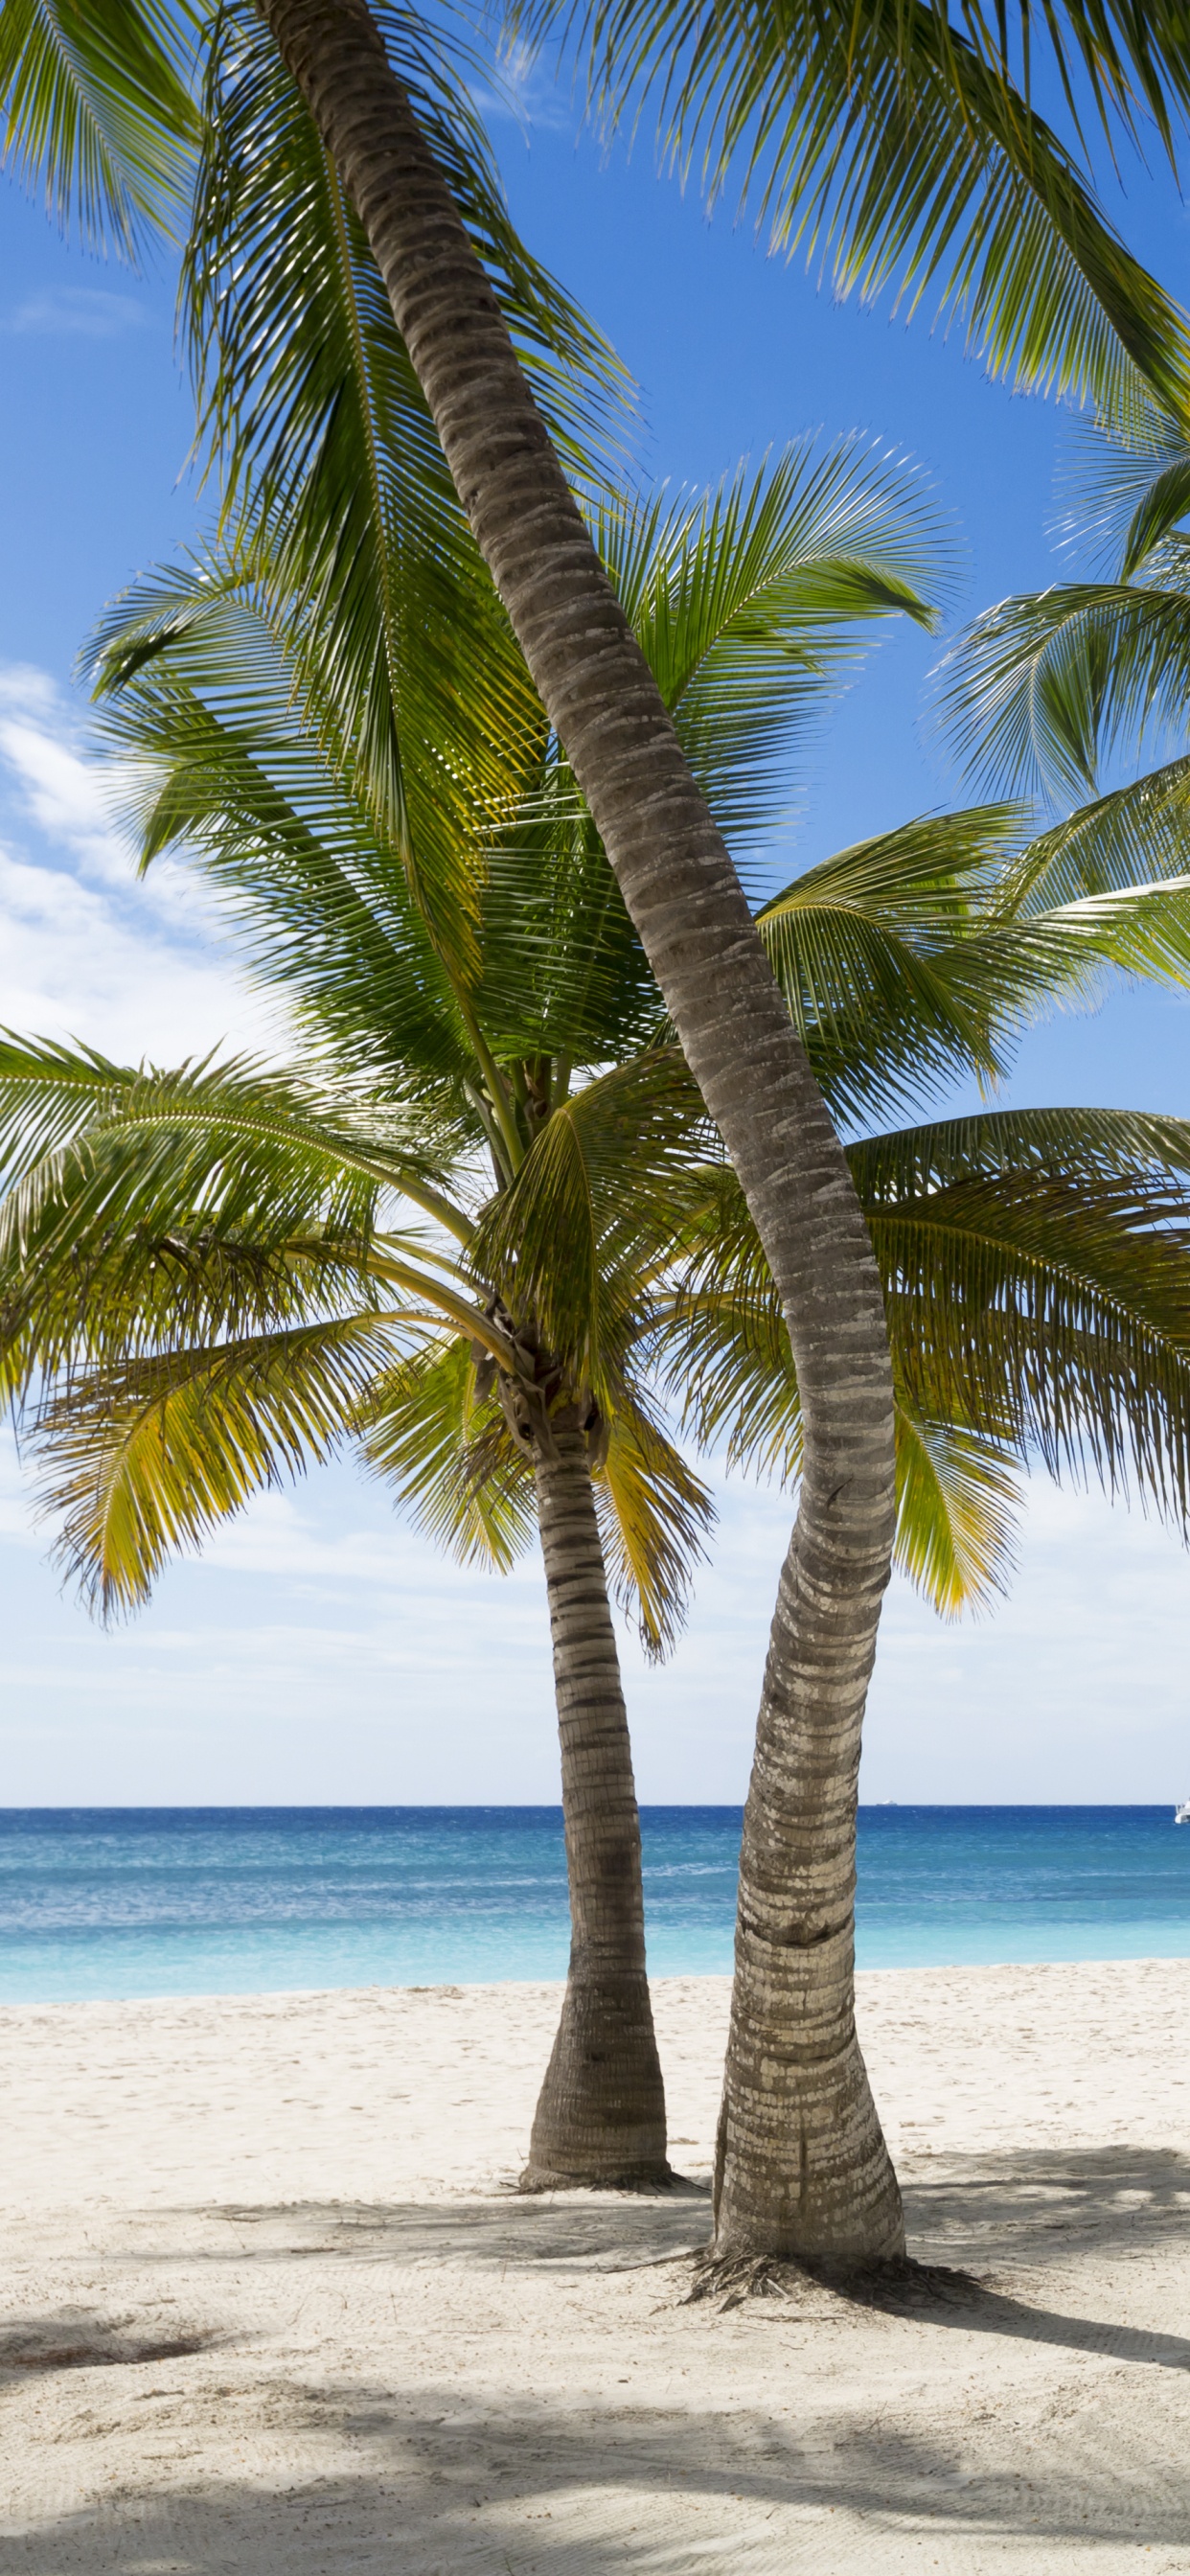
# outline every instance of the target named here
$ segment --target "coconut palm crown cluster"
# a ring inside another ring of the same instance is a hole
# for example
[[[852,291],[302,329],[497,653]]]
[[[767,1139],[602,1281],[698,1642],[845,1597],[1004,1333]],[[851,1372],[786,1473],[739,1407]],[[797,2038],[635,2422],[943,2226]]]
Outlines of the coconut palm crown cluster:
[[[610,352],[508,226],[458,56],[440,24],[346,0],[278,0],[206,16],[88,0],[69,17],[5,0],[0,53],[11,148],[64,211],[128,247],[143,226],[178,220],[201,417],[226,496],[211,552],[118,603],[97,638],[93,672],[132,785],[144,860],[180,848],[209,873],[302,1039],[295,1062],[130,1068],[14,1037],[0,1059],[7,1184],[0,1269],[9,1386],[29,1407],[66,1553],[101,1600],[134,1602],[164,1560],[267,1482],[350,1440],[450,1544],[504,1562],[539,1528],[553,1631],[574,1938],[563,2016],[530,2142],[527,2182],[664,2179],[664,2105],[645,1978],[637,1816],[608,1582],[658,1651],[672,1637],[711,1517],[691,1443],[796,1477],[799,1507],[774,1619],[743,1844],[737,1966],[715,2189],[715,2262],[900,2256],[900,2199],[855,2037],[852,1986],[855,1793],[863,1706],[892,1548],[944,1609],[996,1583],[1009,1545],[1015,1478],[1026,1459],[1099,1472],[1186,1521],[1187,1131],[1176,1121],[1101,1112],[996,1113],[887,1130],[958,1071],[993,1086],[1027,1018],[1118,970],[1185,978],[1190,909],[1176,792],[1092,800],[1042,831],[1003,803],[895,828],[756,903],[739,873],[771,828],[799,721],[872,617],[930,618],[938,540],[902,469],[858,450],[794,453],[677,508],[616,490],[611,456],[622,383]],[[578,27],[608,113],[655,78],[674,148],[703,143],[714,182],[741,146],[783,238],[835,239],[841,285],[938,287],[1000,372],[1088,398],[1134,458],[1157,421],[1166,444],[1136,503],[1124,588],[1147,570],[1166,610],[1102,600],[1054,657],[1047,732],[1090,788],[1095,732],[1176,697],[1154,639],[1177,628],[1186,324],[1110,231],[1077,160],[1037,116],[1002,13],[676,11],[628,1]],[[1190,54],[1176,14],[1065,10],[1046,20],[1059,67],[1109,131],[1179,140]],[[976,635],[954,688],[991,757],[1019,726],[1045,614]]]

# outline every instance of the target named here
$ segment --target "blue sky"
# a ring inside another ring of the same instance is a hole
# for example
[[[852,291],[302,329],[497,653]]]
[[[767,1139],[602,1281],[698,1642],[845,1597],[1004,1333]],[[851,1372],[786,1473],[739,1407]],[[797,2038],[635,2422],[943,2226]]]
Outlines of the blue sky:
[[[533,1565],[506,1583],[457,1573],[395,1520],[384,1496],[345,1465],[265,1501],[195,1562],[173,1569],[138,1622],[105,1636],[58,1586],[8,1443],[0,1460],[0,1602],[7,1642],[1,1799],[6,1803],[553,1798],[556,1778],[544,1605]],[[171,278],[133,278],[72,253],[10,184],[0,196],[0,1019],[22,1028],[70,1031],[122,1055],[172,1057],[222,1038],[267,1045],[271,1025],[182,869],[139,888],[111,823],[70,680],[74,653],[105,598],[195,530],[203,505],[185,468],[191,416],[174,349]],[[672,484],[701,483],[808,430],[862,431],[919,462],[956,533],[954,623],[1002,594],[1061,574],[1049,533],[1070,423],[1054,406],[1009,397],[940,336],[832,302],[795,267],[767,259],[725,206],[708,225],[695,199],[656,175],[647,143],[605,159],[538,73],[526,83],[527,132],[506,117],[493,129],[521,229],[616,342],[643,389],[642,471]],[[1141,1517],[1044,1484],[1034,1493],[1014,1592],[994,1618],[945,1630],[899,1585],[886,1612],[865,1760],[865,1795],[907,1798],[1166,1798],[1190,1786],[1185,1674],[1190,1633],[1190,1567],[1180,1548]],[[742,1796],[767,1622],[789,1511],[780,1494],[725,1492],[719,1535],[684,1646],[659,1675],[624,1644],[642,1795],[676,1799]],[[814,745],[788,868],[962,793],[926,720],[926,682],[939,645],[909,630],[886,636]],[[1148,992],[1034,1033],[1009,1095],[1190,1110],[1190,1019],[1182,999]],[[1190,302],[1188,220],[1167,181],[1134,173],[1116,218],[1173,291]]]

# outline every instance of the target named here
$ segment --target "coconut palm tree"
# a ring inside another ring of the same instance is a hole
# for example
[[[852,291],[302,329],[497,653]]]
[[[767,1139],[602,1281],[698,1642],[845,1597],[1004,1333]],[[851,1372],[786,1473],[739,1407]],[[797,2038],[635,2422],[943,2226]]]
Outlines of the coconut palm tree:
[[[587,530],[524,374],[488,269],[410,97],[409,23],[353,0],[264,0],[262,13],[363,227],[457,490],[556,736],[564,746],[696,1081],[737,1172],[783,1301],[802,1393],[804,1454],[799,1514],[773,1626],[773,1656],[784,1668],[786,1743],[813,1737],[827,1821],[850,1774],[889,1563],[894,1517],[893,1394],[878,1275],[849,1170],[774,980],[722,836],[699,794],[660,690]],[[1010,331],[1010,358],[1112,401],[1139,379],[1173,401],[1185,366],[1180,320],[1109,234],[1070,161],[1038,187],[1045,135],[1006,72],[1002,27],[989,39],[973,12],[975,74],[944,18],[897,8],[882,42],[890,83],[852,78],[864,50],[851,12],[844,46],[832,11],[793,31],[793,87],[802,80],[802,37],[834,66],[818,105],[819,169],[829,172],[856,123],[881,181],[869,219],[882,243],[948,228],[959,169],[973,168],[989,215],[955,288],[1012,307],[1031,271],[1003,292],[1007,235],[993,208],[1004,161],[1024,177],[1055,290],[1031,305],[1026,341]],[[149,103],[146,49],[169,64],[170,26],[140,2],[134,71],[123,39],[127,0],[97,0],[68,44],[50,13],[8,0],[0,73],[13,148],[38,166],[58,203],[116,185],[148,197],[169,184]],[[821,2193],[810,2190],[822,2252],[867,2259],[897,2252],[903,2240],[898,2194],[845,2011],[822,2050],[837,2090],[827,2126],[846,2142]],[[1106,117],[1127,129],[1143,104],[1165,122],[1186,98],[1184,39],[1175,13],[1111,19],[1068,3],[1060,18]],[[805,1961],[778,1939],[763,1983],[739,2000],[777,2065],[806,2002]],[[728,2254],[780,2247],[788,2191],[736,2218],[724,2202],[721,2233]],[[228,376],[218,429],[232,443],[252,440]],[[932,85],[918,77],[923,17],[933,42]],[[921,107],[902,130],[895,101],[912,90]],[[850,1906],[845,1865],[831,1900],[841,1921]],[[802,1864],[786,1851],[790,1891]]]
[[[599,1263],[598,1333],[580,1353],[548,1346],[517,1289],[513,1216],[502,1262],[485,1243],[481,1064],[447,1024],[435,1063],[424,1025],[387,1081],[320,1083],[307,1068],[191,1065],[164,1072],[118,1066],[78,1051],[9,1043],[0,1050],[0,1086],[15,1189],[6,1203],[6,1367],[20,1388],[35,1367],[49,1384],[38,1411],[65,1558],[109,1611],[144,1600],[161,1565],[264,1487],[348,1444],[373,1461],[456,1551],[507,1565],[534,1519],[541,1535],[553,1641],[573,1930],[562,2018],[536,2118],[525,2185],[655,2183],[667,2179],[664,2102],[645,1973],[638,1816],[605,1564],[610,1555],[653,1643],[669,1634],[710,1507],[648,1400],[626,1328],[643,1241],[654,1262],[658,1223],[674,1224],[674,1114],[653,1060],[567,1095],[544,1048],[503,1062],[551,1124],[551,1153],[576,1187],[594,1177],[603,1198],[586,1249]],[[569,1244],[555,1173],[548,1175],[558,1258]],[[645,1208],[651,1136],[654,1166],[652,1236]]]

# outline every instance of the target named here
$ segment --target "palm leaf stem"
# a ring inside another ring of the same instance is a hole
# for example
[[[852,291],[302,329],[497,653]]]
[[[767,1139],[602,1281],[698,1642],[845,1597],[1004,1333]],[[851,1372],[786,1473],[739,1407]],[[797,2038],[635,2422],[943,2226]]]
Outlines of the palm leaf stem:
[[[408,1289],[426,1299],[438,1317],[446,1316],[464,1333],[481,1342],[503,1368],[511,1373],[515,1371],[516,1361],[511,1340],[482,1309],[398,1256],[372,1250],[369,1254],[367,1266],[371,1275]]]
[[[452,974],[451,979],[463,1019],[481,1071],[494,1118],[509,1161],[509,1178],[515,1175],[523,1156],[523,1148],[505,1083],[469,1002]]]

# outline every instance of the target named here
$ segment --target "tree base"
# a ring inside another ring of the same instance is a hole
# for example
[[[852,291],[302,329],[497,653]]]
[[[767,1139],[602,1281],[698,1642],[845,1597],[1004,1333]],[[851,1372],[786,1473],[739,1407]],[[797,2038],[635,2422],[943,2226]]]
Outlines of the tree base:
[[[568,2190],[595,2190],[646,2194],[682,2188],[684,2178],[674,2173],[667,2164],[646,2171],[636,2170],[619,2174],[573,2171],[562,2173],[530,2163],[524,2169],[515,2186],[517,2194],[529,2196]]]
[[[569,1978],[554,2044],[535,2114],[521,2190],[598,2189],[612,2190],[667,2187],[672,2177],[668,2160],[664,2090],[644,1969],[594,1979]]]
[[[851,2305],[907,2314],[932,2305],[969,2305],[982,2294],[983,2285],[973,2276],[960,2270],[919,2263],[904,2255],[856,2264],[838,2260],[805,2261],[785,2256],[717,2256],[710,2247],[693,2256],[695,2277],[681,2304],[715,2301],[723,2314],[754,2298],[777,2298],[796,2302],[812,2292],[825,2290]]]

